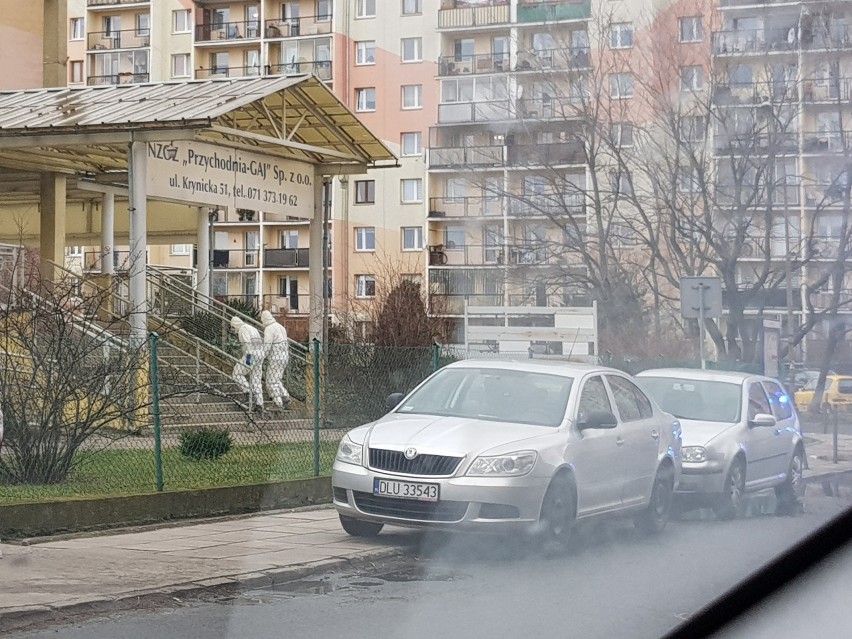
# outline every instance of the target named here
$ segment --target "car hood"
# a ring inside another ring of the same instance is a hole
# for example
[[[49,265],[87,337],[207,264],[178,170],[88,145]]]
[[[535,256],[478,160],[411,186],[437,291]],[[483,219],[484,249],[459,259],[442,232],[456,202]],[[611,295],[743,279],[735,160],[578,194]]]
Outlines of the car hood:
[[[369,448],[384,448],[400,450],[407,447],[414,447],[422,454],[440,454],[460,456],[483,453],[510,445],[509,449],[493,451],[497,453],[517,451],[514,444],[540,436],[554,433],[556,429],[552,427],[508,423],[457,417],[446,417],[442,416],[389,414],[371,425],[352,432],[349,437],[361,444],[366,436]]]
[[[682,446],[705,446],[718,436],[734,427],[736,423],[728,423],[697,420],[692,420],[679,418],[682,430]]]

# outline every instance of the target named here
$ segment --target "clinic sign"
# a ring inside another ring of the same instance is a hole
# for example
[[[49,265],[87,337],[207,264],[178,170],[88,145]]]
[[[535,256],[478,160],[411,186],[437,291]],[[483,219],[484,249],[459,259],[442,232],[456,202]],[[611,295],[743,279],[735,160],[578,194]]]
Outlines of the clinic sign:
[[[257,210],[309,219],[313,217],[314,199],[314,167],[306,163],[278,158],[260,153],[227,148],[196,141],[177,141],[173,142],[152,142],[147,144],[147,196],[154,199],[221,208]]]

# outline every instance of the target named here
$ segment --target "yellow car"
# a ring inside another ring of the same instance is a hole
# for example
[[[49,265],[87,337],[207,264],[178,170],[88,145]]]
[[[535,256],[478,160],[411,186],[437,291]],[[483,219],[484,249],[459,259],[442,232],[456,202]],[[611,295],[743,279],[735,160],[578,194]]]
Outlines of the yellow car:
[[[825,389],[822,400],[821,412],[846,411],[852,410],[852,376],[836,375],[828,375],[826,379]],[[794,401],[797,408],[801,413],[807,411],[813,399],[818,380],[813,378],[800,390],[794,394]]]

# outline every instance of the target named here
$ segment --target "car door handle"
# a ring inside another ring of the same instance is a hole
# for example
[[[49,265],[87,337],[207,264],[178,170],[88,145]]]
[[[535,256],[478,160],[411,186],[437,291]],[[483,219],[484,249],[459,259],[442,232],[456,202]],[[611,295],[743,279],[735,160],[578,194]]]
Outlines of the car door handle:
[[[652,438],[652,439],[657,440],[659,439],[660,435],[656,430],[652,430],[650,434]]]
[[[616,441],[616,445],[620,446],[624,444],[625,440],[621,437],[617,437]]]

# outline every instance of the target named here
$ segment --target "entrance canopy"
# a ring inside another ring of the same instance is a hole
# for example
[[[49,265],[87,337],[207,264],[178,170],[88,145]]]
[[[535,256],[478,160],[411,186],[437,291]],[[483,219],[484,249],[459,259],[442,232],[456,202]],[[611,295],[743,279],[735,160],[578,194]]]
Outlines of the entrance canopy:
[[[0,93],[0,167],[17,170],[77,174],[101,181],[127,183],[128,144],[134,141],[203,141],[227,147],[239,148],[317,165],[337,165],[327,173],[335,174],[346,165],[363,168],[395,163],[395,157],[321,81],[310,75],[273,78],[247,78],[74,88],[53,88]]]

